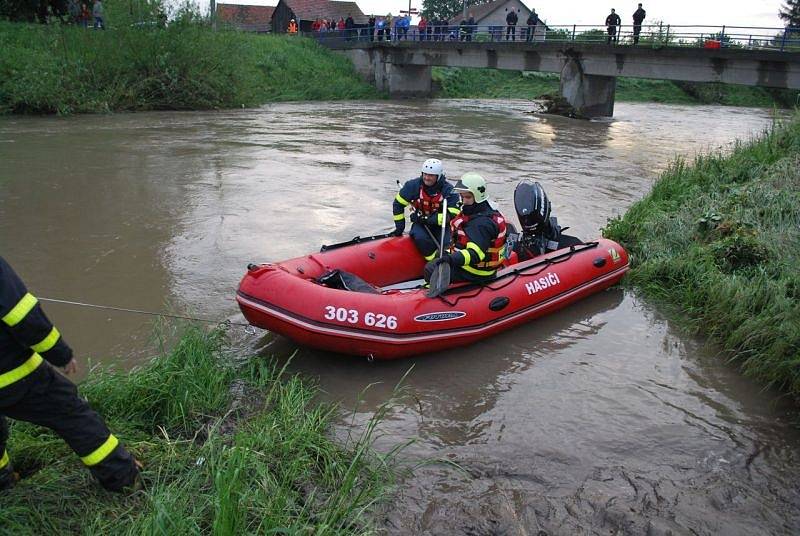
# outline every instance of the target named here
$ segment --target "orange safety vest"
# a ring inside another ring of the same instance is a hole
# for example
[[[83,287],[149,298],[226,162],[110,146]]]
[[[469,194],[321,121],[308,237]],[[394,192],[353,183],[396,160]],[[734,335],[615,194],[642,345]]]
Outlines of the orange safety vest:
[[[411,201],[412,206],[417,210],[426,216],[433,214],[438,212],[439,208],[442,204],[444,198],[441,191],[434,195],[429,195],[425,190],[424,184],[420,188],[420,192],[418,198]]]
[[[495,211],[490,215],[498,229],[498,235],[490,245],[485,259],[479,263],[464,267],[466,271],[477,273],[477,275],[491,275],[503,262],[503,253],[505,245],[507,233],[506,223],[504,217],[499,212]],[[470,241],[464,229],[470,217],[462,212],[451,221],[451,227],[454,234],[454,244],[457,249],[466,249],[467,245]],[[473,267],[479,269],[474,271]]]
[[[296,22],[292,21],[291,20],[288,26],[288,33],[291,34],[296,34],[298,31],[298,27]]]

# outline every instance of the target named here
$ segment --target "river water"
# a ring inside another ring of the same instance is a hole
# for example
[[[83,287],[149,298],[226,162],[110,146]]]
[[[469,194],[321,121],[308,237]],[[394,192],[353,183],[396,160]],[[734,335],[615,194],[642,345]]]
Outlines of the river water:
[[[391,202],[400,180],[414,176],[425,157],[441,157],[451,178],[474,169],[489,178],[490,194],[507,216],[513,217],[513,188],[520,178],[542,181],[562,225],[586,239],[648,191],[656,175],[674,158],[727,147],[736,137],[746,139],[771,124],[766,110],[618,103],[614,121],[590,123],[528,114],[524,101],[437,101],[411,102],[287,103],[251,110],[192,113],[147,113],[67,118],[0,118],[0,250],[38,296],[242,322],[232,297],[247,264],[299,255],[328,243],[391,229]],[[706,344],[670,323],[659,309],[630,290],[612,289],[543,319],[466,348],[389,363],[375,363],[301,348],[289,368],[320,381],[324,398],[355,409],[343,417],[337,433],[358,432],[407,372],[404,391],[387,413],[377,445],[382,451],[413,438],[399,456],[404,465],[421,464],[401,484],[396,499],[380,513],[379,524],[389,533],[472,534],[787,534],[800,533],[800,436],[797,412],[776,394],[740,376]],[[151,317],[47,302],[45,308],[83,359],[131,366],[151,354]],[[285,358],[295,349],[290,341],[232,328],[231,336],[248,351]]]

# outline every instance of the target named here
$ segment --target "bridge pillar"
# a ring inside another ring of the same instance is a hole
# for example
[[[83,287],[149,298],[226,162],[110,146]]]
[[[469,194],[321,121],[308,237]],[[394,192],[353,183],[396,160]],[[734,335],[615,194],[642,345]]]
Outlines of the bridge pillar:
[[[587,117],[613,117],[616,83],[616,78],[611,76],[588,75],[584,73],[579,60],[571,57],[562,69],[560,77],[560,93],[576,110],[581,115]]]
[[[432,89],[432,67],[424,65],[398,65],[391,63],[387,63],[386,67],[388,82],[387,87],[390,97],[396,98],[419,97],[430,97]]]

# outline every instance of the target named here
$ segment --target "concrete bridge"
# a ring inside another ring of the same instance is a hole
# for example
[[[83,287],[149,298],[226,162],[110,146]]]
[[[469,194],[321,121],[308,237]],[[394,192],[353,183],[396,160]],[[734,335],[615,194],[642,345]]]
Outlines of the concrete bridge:
[[[706,49],[675,46],[658,48],[579,43],[574,41],[549,43],[432,41],[368,42],[349,42],[342,39],[323,43],[351,59],[359,73],[381,90],[387,90],[392,97],[423,97],[431,94],[431,70],[432,66],[482,68],[559,73],[561,93],[581,114],[591,117],[613,116],[616,81],[618,76],[695,82],[712,82],[778,88],[800,89],[800,52],[782,52],[770,50],[749,50],[737,48]]]

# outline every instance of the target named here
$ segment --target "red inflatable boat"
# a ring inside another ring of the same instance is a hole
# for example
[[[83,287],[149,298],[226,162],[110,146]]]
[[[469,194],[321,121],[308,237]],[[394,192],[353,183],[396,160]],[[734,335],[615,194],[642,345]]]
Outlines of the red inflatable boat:
[[[419,280],[425,264],[409,236],[361,239],[325,248],[321,252],[272,264],[250,265],[238,289],[237,300],[244,315],[251,324],[285,336],[303,345],[340,353],[367,356],[377,359],[392,359],[466,345],[555,311],[618,282],[629,268],[628,255],[619,244],[605,239],[564,248],[502,269],[495,280],[486,285],[454,284],[440,297],[428,298]]]

